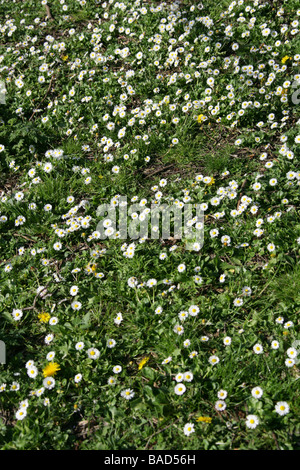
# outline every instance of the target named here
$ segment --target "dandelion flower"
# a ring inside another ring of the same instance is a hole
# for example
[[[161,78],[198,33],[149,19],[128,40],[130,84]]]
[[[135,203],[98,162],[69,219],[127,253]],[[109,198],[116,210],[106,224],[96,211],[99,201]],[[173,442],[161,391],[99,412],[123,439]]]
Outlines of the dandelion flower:
[[[44,377],[48,377],[53,376],[57,373],[57,371],[61,370],[59,364],[54,362],[50,362],[43,370],[43,373]]]
[[[147,356],[145,357],[139,362],[138,366],[138,370],[141,370],[148,361],[149,361],[150,357],[151,356]]]
[[[201,417],[197,417],[196,420],[198,422],[202,422],[208,424],[210,424],[212,420],[212,418],[211,417],[207,417],[203,416],[205,417],[199,416]]]

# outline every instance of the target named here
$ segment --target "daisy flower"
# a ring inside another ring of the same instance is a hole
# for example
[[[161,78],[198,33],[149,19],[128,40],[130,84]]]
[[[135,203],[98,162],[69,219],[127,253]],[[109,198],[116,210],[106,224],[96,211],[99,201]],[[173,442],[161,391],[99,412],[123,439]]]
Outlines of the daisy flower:
[[[259,422],[259,420],[257,416],[255,415],[248,415],[246,418],[246,423],[245,423],[247,428],[252,429],[256,428],[258,426]]]
[[[82,305],[81,302],[77,301],[73,301],[75,302],[72,302],[71,306],[73,310],[77,311],[81,309]]]
[[[79,383],[82,379],[82,374],[77,374],[74,378],[75,383]]]
[[[234,303],[234,306],[239,306],[243,305],[243,299],[239,298],[236,298],[233,303]]]
[[[48,389],[50,390],[54,388],[55,386],[55,379],[52,377],[46,377],[43,381],[43,386]]]
[[[135,393],[132,389],[126,389],[121,392],[121,396],[126,399],[129,400],[134,397]]]
[[[180,383],[179,383],[175,386],[174,391],[176,395],[180,395],[184,394],[184,393],[186,390],[186,388],[184,384]]]
[[[87,353],[89,358],[94,360],[99,358],[100,354],[100,351],[96,348],[92,348],[94,347],[87,349]]]
[[[192,382],[193,378],[194,377],[192,372],[188,371],[189,372],[185,372],[183,376],[183,380],[187,382]]]
[[[212,365],[217,365],[215,364],[219,363],[220,360],[219,360],[218,356],[213,355],[209,357],[209,363]]]
[[[27,413],[28,412],[24,409],[20,409],[16,412],[15,416],[17,420],[22,420],[26,417]]]
[[[287,402],[277,402],[275,406],[275,411],[281,416],[283,416],[289,413],[290,409],[289,410],[289,406]]]
[[[263,353],[263,349],[262,345],[261,345],[257,343],[257,345],[256,343],[253,347],[253,350],[255,354],[261,354]]]
[[[221,400],[218,400],[215,404],[215,409],[218,411],[222,411],[226,409],[226,405],[225,401]]]
[[[260,387],[256,387],[251,390],[251,392],[252,396],[257,399],[261,398],[262,394],[263,396],[263,391]]]
[[[194,425],[193,423],[186,423],[184,427],[184,433],[187,437],[188,436],[192,433],[195,432]]]
[[[22,310],[20,309],[13,309],[12,315],[15,321],[19,321],[22,318],[23,314]]]
[[[186,269],[186,265],[182,263],[182,264],[179,265],[177,269],[179,273],[181,273],[185,271]]]

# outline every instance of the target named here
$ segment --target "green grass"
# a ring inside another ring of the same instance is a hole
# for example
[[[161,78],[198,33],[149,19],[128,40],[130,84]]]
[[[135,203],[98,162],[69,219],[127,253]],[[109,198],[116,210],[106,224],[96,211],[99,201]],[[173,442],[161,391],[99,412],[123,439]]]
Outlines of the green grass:
[[[280,302],[284,304],[291,305],[295,304],[300,306],[300,295],[298,286],[300,281],[300,268],[298,264],[292,269],[286,273],[276,277],[270,284],[269,288],[275,301]]]
[[[195,2],[124,1],[124,11],[114,2],[47,1],[55,21],[50,21],[40,1],[0,2],[1,23],[0,54],[0,79],[6,83],[7,99],[1,106],[0,149],[0,339],[6,343],[7,361],[0,368],[0,450],[74,449],[79,450],[299,450],[299,344],[300,281],[299,108],[291,101],[299,66],[297,20],[300,15],[296,1],[284,2],[204,2],[203,9]],[[189,251],[185,239],[139,239],[97,238],[100,204],[111,204],[125,196],[134,213],[163,204],[204,204],[204,244],[200,250]],[[193,376],[182,395],[176,393],[178,374],[188,372]],[[51,360],[59,365],[50,389],[43,372]],[[247,424],[248,415],[255,415],[260,423],[252,430]],[[228,392],[223,410],[217,406],[222,391]],[[284,401],[287,413],[279,413],[277,403]],[[93,347],[100,352],[96,360],[87,352]],[[37,373],[30,376],[29,361],[34,361]],[[184,431],[188,422],[195,426],[191,435]],[[263,390],[261,398],[254,398],[255,386]],[[24,314],[18,321],[13,318],[17,308]],[[42,286],[48,289],[42,297],[36,290]],[[130,287],[130,278],[136,278],[137,287]],[[262,354],[255,354],[257,344],[263,348]],[[10,20],[18,29],[10,33]],[[125,46],[130,54],[122,58]],[[135,250],[126,253],[132,242]],[[250,18],[257,18],[252,28]],[[70,292],[77,285],[77,295]]]

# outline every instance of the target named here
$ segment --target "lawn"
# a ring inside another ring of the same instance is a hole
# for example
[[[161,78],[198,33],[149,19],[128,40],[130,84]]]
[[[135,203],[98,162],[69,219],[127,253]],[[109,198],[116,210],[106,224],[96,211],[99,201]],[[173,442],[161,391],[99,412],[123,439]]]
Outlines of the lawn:
[[[0,450],[243,450],[300,450],[299,336],[300,286],[300,78],[299,3],[295,0],[145,1],[53,0],[0,0],[0,341]],[[176,236],[176,211],[185,216],[180,236]],[[151,217],[155,210],[164,212],[155,223]],[[171,206],[170,219],[162,217]]]

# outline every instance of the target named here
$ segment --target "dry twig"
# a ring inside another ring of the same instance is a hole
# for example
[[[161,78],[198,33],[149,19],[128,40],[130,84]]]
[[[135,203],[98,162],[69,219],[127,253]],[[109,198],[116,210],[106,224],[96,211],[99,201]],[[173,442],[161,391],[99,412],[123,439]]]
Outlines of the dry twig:
[[[45,6],[44,4],[47,14],[47,16],[50,21],[54,21],[55,20],[51,13],[50,8],[47,4]]]

